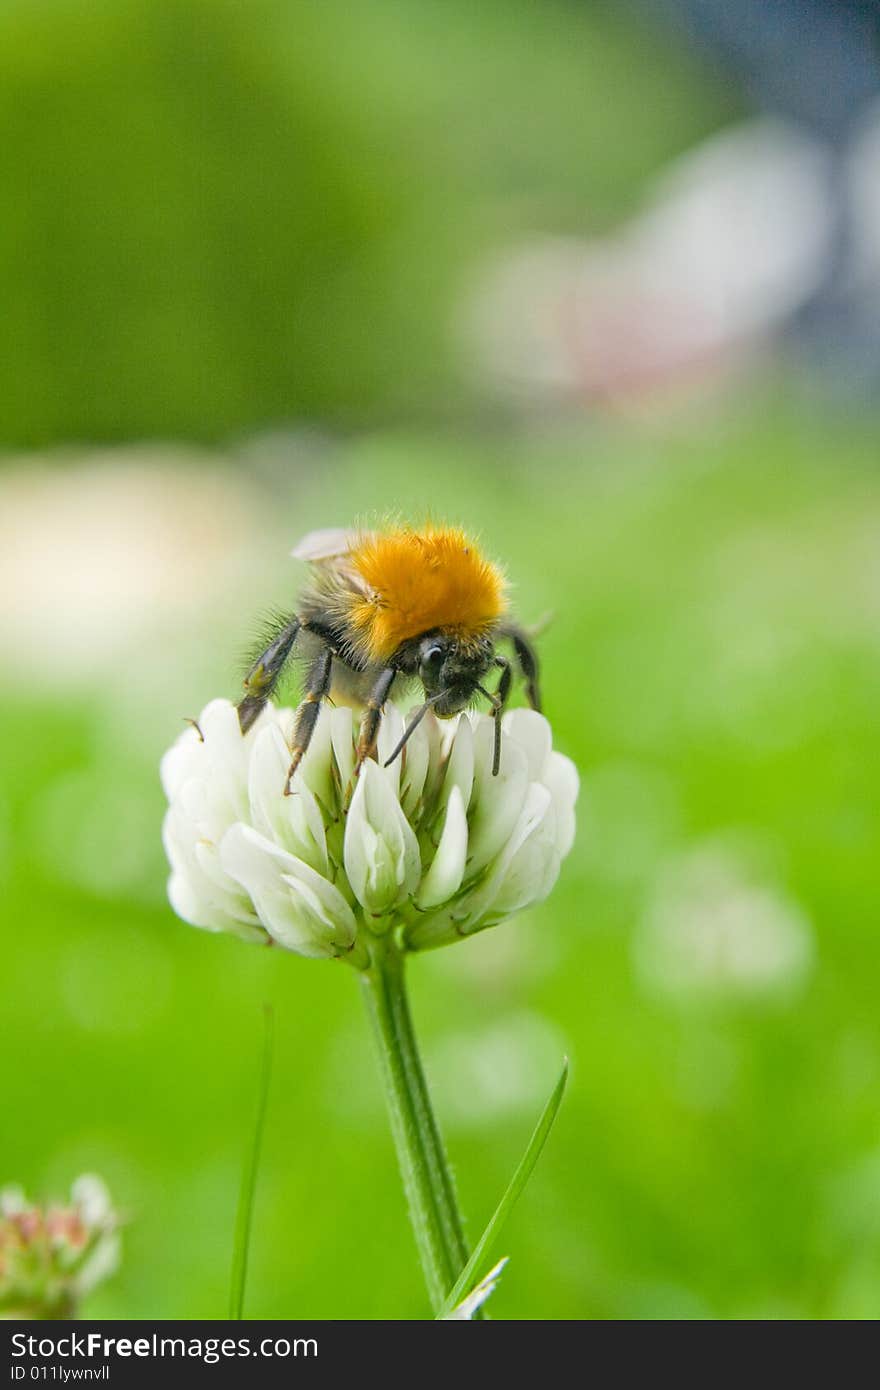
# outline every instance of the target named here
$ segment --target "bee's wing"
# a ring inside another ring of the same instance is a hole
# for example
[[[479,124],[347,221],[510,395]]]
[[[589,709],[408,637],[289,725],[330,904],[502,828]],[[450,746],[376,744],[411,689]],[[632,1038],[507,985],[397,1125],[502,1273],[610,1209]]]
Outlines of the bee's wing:
[[[298,542],[291,552],[292,557],[312,563],[317,563],[342,557],[350,553],[354,546],[365,539],[365,533],[344,528],[324,528],[309,532]]]
[[[367,533],[339,528],[325,528],[310,532],[299,541],[290,554],[314,566],[333,582],[330,576],[342,581],[347,587],[366,592],[364,582],[351,563],[347,563],[348,557],[357,544],[363,541]]]

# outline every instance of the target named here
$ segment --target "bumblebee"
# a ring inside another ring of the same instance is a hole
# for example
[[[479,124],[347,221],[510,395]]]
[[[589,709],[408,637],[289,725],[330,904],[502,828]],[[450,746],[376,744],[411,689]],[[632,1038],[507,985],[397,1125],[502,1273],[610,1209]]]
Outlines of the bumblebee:
[[[296,716],[285,795],[291,792],[292,779],[315,730],[321,703],[336,690],[363,707],[355,770],[374,752],[384,706],[392,690],[419,682],[425,699],[412,715],[386,766],[395,760],[429,709],[443,719],[457,714],[482,697],[489,701],[495,721],[493,775],[500,771],[501,717],[511,690],[514,666],[497,648],[500,642],[509,641],[531,708],[540,709],[538,661],[527,634],[507,617],[506,585],[502,571],[482,555],[473,541],[459,528],[430,525],[422,527],[395,526],[373,531],[326,530],[309,533],[292,551],[293,556],[308,563],[312,572],[294,614],[278,619],[268,643],[247,673],[238,712],[243,734],[249,730],[271,696],[295,648],[307,658],[303,697]],[[500,674],[494,691],[483,684],[494,670]]]

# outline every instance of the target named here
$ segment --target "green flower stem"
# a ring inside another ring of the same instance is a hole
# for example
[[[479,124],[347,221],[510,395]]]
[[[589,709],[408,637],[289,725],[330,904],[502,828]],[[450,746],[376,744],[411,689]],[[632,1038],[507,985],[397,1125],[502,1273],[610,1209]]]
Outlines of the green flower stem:
[[[433,1111],[413,1029],[405,987],[404,955],[389,936],[376,940],[369,969],[362,972],[364,995],[374,1034],[386,1092],[392,1130],[420,1258],[434,1313],[439,1312],[468,1258],[453,1182]]]

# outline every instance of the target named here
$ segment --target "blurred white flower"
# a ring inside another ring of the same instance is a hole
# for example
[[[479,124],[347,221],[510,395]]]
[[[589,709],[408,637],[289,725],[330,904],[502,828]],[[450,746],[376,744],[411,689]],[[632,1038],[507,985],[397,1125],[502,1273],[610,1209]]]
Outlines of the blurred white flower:
[[[0,484],[0,682],[54,689],[80,688],[107,694],[108,688],[136,689],[154,667],[155,643],[187,642],[188,660],[181,668],[192,672],[192,629],[211,621],[246,575],[253,585],[257,546],[265,546],[273,524],[243,472],[229,467],[229,460],[180,445],[151,444],[27,454],[19,459],[5,458]],[[177,662],[166,659],[162,664],[163,695],[175,679]]]
[[[119,1259],[119,1220],[102,1179],[86,1174],[77,1179],[72,1186],[70,1204],[41,1207],[28,1202],[21,1188],[7,1187],[0,1194],[0,1314],[4,1319],[70,1317],[82,1297],[116,1269]]]
[[[813,965],[814,945],[810,924],[797,906],[748,855],[721,843],[709,843],[673,861],[663,875],[654,900],[635,939],[636,963],[643,980],[654,992],[682,997],[719,996],[760,997],[790,995],[804,983]]]
[[[215,699],[164,756],[160,773],[169,802],[163,838],[172,869],[168,895],[177,913],[192,925],[279,945],[308,957],[343,957],[359,967],[368,964],[368,937],[396,927],[409,950],[446,944],[490,926],[548,895],[573,840],[578,777],[571,761],[553,750],[549,723],[535,711],[517,710],[504,715],[501,772],[492,776],[493,720],[487,715],[469,714],[441,723],[428,714],[390,767],[383,766],[404,731],[402,714],[389,706],[381,725],[377,754],[353,780],[357,729],[350,709],[324,707],[308,751],[293,780],[293,796],[284,795],[294,711],[268,706],[249,733],[242,737],[234,705]]]

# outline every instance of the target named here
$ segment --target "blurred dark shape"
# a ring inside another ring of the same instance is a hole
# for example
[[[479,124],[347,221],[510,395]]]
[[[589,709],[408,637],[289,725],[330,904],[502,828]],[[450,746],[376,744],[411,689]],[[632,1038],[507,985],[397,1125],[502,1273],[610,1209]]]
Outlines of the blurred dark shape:
[[[868,304],[865,300],[865,239],[880,238],[880,227],[865,228],[861,182],[876,179],[877,169],[859,169],[866,126],[880,127],[880,0],[636,0],[641,10],[674,26],[759,109],[800,125],[827,153],[824,186],[830,222],[827,253],[815,286],[785,325],[789,344],[838,389],[870,391],[880,377],[880,285],[871,285]],[[876,244],[867,258],[876,259]]]
[[[569,405],[634,412],[706,395],[769,361],[782,363],[796,386],[813,395],[871,404],[880,378],[880,4],[866,0],[629,0],[629,10],[647,36],[678,41],[703,63],[717,93],[737,94],[756,110],[695,143],[656,176],[640,210],[606,236],[538,238],[497,258],[469,306],[465,323],[476,368],[501,395],[521,406],[556,411]],[[633,72],[630,99],[638,92],[639,71]]]
[[[419,164],[402,131],[394,148],[365,112],[333,45],[334,31],[318,7],[290,7],[275,0],[64,0],[51,4],[14,0],[0,16],[0,301],[4,308],[0,365],[0,444],[27,445],[59,439],[120,439],[155,434],[217,437],[266,421],[314,415],[358,419],[420,390],[420,373],[436,369],[434,294],[443,293],[443,260],[439,250],[427,270],[419,253],[423,237],[410,187]]]
[[[669,22],[693,42],[704,57],[715,64],[724,76],[735,81],[755,106],[803,123],[817,136],[835,143],[847,140],[860,116],[880,93],[880,4],[875,0],[635,0],[643,12]]]

